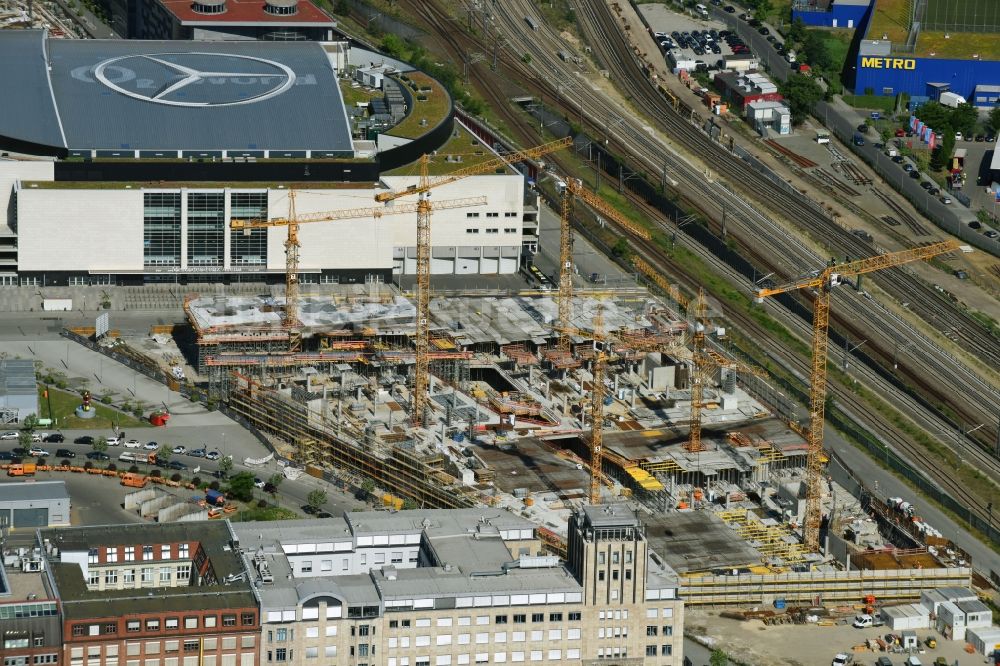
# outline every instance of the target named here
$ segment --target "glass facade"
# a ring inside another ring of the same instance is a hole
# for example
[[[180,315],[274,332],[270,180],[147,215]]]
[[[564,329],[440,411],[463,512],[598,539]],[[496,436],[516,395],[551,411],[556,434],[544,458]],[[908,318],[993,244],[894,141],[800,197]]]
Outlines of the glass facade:
[[[267,252],[267,229],[256,228],[243,230],[231,230],[230,262],[232,266],[265,265]],[[268,214],[267,201],[267,192],[245,193],[231,193],[231,217],[239,219],[266,219]]]
[[[144,193],[144,228],[143,232],[144,266],[179,266],[181,259],[181,194],[177,192],[168,192],[156,193]]]
[[[188,266],[222,266],[224,261],[225,223],[225,193],[193,192],[188,194],[187,223],[187,258]]]

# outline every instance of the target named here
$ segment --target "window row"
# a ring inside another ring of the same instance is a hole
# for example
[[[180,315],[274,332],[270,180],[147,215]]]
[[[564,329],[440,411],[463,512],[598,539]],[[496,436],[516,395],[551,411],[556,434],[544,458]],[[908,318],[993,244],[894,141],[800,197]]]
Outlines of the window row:
[[[143,545],[141,546],[112,546],[100,548],[89,548],[88,553],[88,564],[113,563],[121,561],[136,561],[137,551],[141,556],[142,561],[153,561],[158,547],[151,545]],[[179,543],[177,547],[176,555],[173,554],[172,544],[159,544],[159,559],[188,559],[190,555],[190,543]],[[100,559],[102,549],[104,553],[104,559]],[[123,557],[119,561],[119,554]]]
[[[500,234],[500,229],[498,228],[485,228],[485,234]],[[466,228],[466,234],[480,234],[480,229],[478,228]],[[517,228],[504,228],[502,232],[510,234],[517,233]]]
[[[672,645],[668,644],[660,645],[659,655],[664,656],[672,656]],[[657,645],[647,645],[645,651],[645,656],[657,656]]]
[[[178,617],[153,618],[125,620],[125,629],[126,633],[136,633],[144,630],[148,632],[170,631],[179,630],[182,620],[184,629],[213,628],[218,626],[227,627],[237,627],[237,614],[222,614],[220,626],[218,616],[212,615],[207,615],[200,618],[196,616]],[[118,622],[108,622],[101,624],[76,624],[72,626],[72,636],[92,636],[118,633]],[[240,626],[255,626],[255,614],[251,612],[240,613],[239,622]]]
[[[31,666],[31,664],[55,664],[59,662],[58,654],[36,654],[32,656],[26,655],[4,658],[4,666]]]
[[[102,580],[105,587],[110,586],[118,586],[120,578],[122,586],[143,585],[169,585],[173,583],[183,583],[190,580],[191,564],[184,564],[175,567],[171,566],[155,568],[151,567],[144,567],[140,569],[91,569],[88,574],[88,587],[100,587]]]
[[[624,627],[602,627],[598,628],[598,638],[619,638],[628,636],[628,626]]]
[[[414,621],[408,620],[389,620],[389,628],[408,628],[412,626],[419,628],[430,627],[432,622],[431,618],[419,618]],[[454,619],[458,626],[473,626],[473,616],[461,616]],[[564,613],[559,612],[547,613],[548,622],[564,622]],[[453,618],[438,618],[434,621],[437,627],[452,627]],[[490,617],[486,615],[475,616],[475,626],[490,625]],[[546,618],[546,613],[532,613],[530,617],[532,623],[544,622]],[[513,614],[513,623],[522,624],[527,622],[528,614]],[[582,616],[581,612],[569,612],[565,614],[568,621],[581,621]],[[496,624],[507,624],[510,617],[506,614],[497,614],[494,619]],[[601,619],[604,619],[604,612],[601,610]],[[627,620],[627,610],[624,616]],[[609,619],[611,611],[608,611]]]
[[[564,629],[550,629],[546,630],[503,632],[495,632],[492,637],[492,642],[501,644],[508,642],[508,636],[510,642],[543,641],[563,641]],[[434,637],[434,645],[441,646],[456,644],[461,645],[489,643],[491,638],[488,631],[474,634],[440,634]],[[427,635],[419,635],[412,638],[408,636],[388,638],[387,642],[388,648],[398,648],[421,647],[431,645],[432,636]],[[565,629],[565,639],[570,640],[579,640],[581,636],[581,629],[577,628]]]
[[[467,219],[479,218],[481,213],[477,212],[467,212],[466,215]],[[496,212],[487,212],[485,215],[486,218],[498,218],[500,213]],[[504,218],[513,218],[517,217],[517,212],[509,212],[504,212]]]
[[[653,607],[655,608],[647,608],[646,615],[647,619],[655,619],[659,617],[666,619],[673,618],[673,608],[664,608],[660,609]]]
[[[660,628],[655,625],[647,625],[646,630],[646,636],[657,636]],[[662,636],[673,636],[673,629],[672,625],[663,625],[662,628]]]
[[[495,652],[492,656],[492,663],[520,662],[529,661],[533,662],[546,660],[555,661],[562,660],[565,655],[565,660],[580,660],[580,649],[569,649],[564,651],[559,649],[542,650],[505,652]],[[474,663],[478,665],[491,662],[490,653],[479,653],[451,655],[436,655],[434,661],[434,666],[463,666]],[[388,658],[386,666],[430,666],[431,660],[429,656],[418,656],[414,660],[412,665],[408,657]]]

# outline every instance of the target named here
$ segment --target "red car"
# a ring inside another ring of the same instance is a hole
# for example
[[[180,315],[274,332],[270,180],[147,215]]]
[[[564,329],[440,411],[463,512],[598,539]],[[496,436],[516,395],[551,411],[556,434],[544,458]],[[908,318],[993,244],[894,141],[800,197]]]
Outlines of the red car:
[[[895,137],[905,137],[906,135],[906,130],[905,130],[901,128],[895,131]]]

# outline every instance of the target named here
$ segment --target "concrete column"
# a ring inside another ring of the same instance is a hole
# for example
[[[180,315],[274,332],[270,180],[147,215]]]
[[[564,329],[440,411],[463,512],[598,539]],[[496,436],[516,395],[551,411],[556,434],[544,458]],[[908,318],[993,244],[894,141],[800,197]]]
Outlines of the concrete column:
[[[188,188],[181,188],[180,192],[181,198],[181,218],[180,241],[180,267],[184,269],[188,268]]]
[[[224,250],[223,267],[228,271],[231,267],[231,239],[230,220],[232,219],[231,210],[231,198],[230,189],[224,189],[224,224],[225,228],[224,239]]]

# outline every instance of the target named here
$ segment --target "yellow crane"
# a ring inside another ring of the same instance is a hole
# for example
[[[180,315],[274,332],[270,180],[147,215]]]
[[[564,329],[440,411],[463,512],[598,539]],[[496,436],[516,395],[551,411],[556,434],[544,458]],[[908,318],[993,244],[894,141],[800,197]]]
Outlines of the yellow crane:
[[[466,177],[506,168],[512,163],[535,158],[566,147],[572,144],[572,138],[568,137],[532,148],[508,153],[501,157],[458,169],[445,175],[431,179],[428,173],[430,156],[424,154],[420,160],[420,174],[418,183],[398,191],[377,193],[374,199],[381,203],[388,203],[404,196],[417,195],[417,217],[416,260],[417,288],[414,385],[411,397],[411,422],[416,426],[423,425],[428,396],[430,255],[430,220],[432,211],[439,206],[430,201],[430,190],[459,180]]]
[[[839,285],[844,277],[856,276],[920,260],[924,260],[958,249],[958,241],[945,241],[917,248],[879,255],[839,265],[830,265],[817,274],[802,278],[777,287],[760,289],[757,293],[758,300],[778,294],[805,289],[816,290],[813,305],[813,328],[811,358],[812,365],[810,381],[810,422],[806,437],[808,446],[807,457],[806,508],[803,534],[805,547],[815,553],[819,548],[819,529],[821,521],[821,466],[827,369],[827,356],[830,298],[832,288]]]
[[[241,230],[248,234],[251,228],[262,228],[283,226],[287,227],[287,238],[285,242],[286,256],[286,303],[283,319],[283,324],[290,334],[290,351],[301,351],[301,336],[298,330],[298,308],[299,300],[298,279],[300,242],[298,236],[299,224],[371,217],[377,219],[384,215],[404,214],[416,212],[418,208],[417,204],[403,204],[396,206],[354,208],[297,215],[295,208],[296,190],[289,190],[289,211],[286,217],[265,219],[251,218],[230,218],[230,229]],[[473,207],[486,204],[486,197],[480,196],[439,202],[436,207],[445,208]]]
[[[572,241],[571,218],[574,199],[580,199],[600,214],[608,217],[629,233],[645,241],[651,238],[647,230],[631,221],[607,203],[598,195],[586,189],[580,179],[570,177],[566,179],[561,201],[560,232],[560,249],[558,305],[558,323],[563,328],[571,327],[573,287]],[[564,333],[560,336],[559,345],[562,350],[569,350],[569,337]]]

